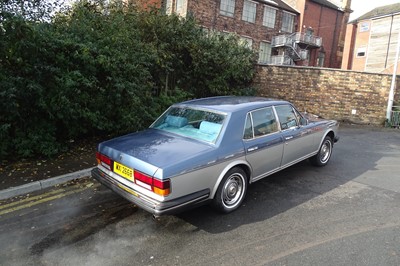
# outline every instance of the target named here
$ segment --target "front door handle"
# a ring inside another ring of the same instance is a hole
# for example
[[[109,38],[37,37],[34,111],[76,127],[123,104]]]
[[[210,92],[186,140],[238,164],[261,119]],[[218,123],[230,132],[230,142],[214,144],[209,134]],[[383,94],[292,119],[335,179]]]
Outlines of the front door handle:
[[[286,139],[284,140],[288,140],[293,139],[293,136],[289,136],[284,138]]]

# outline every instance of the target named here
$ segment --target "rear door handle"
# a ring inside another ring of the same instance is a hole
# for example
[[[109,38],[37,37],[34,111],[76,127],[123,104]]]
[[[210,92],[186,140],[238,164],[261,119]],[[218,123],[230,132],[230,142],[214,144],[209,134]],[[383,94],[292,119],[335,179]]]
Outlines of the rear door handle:
[[[256,145],[255,147],[249,148],[248,151],[249,152],[257,150],[258,148]]]

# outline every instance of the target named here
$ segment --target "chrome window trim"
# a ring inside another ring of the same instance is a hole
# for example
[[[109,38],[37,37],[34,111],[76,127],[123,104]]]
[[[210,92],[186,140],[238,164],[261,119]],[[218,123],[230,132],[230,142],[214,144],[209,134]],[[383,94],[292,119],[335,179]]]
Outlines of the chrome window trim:
[[[282,131],[280,126],[279,119],[277,115],[277,113],[273,105],[269,106],[267,106],[252,110],[246,113],[246,119],[244,125],[243,135],[242,140],[244,141],[248,141],[257,139],[261,138],[275,134],[279,133]],[[275,117],[277,124],[277,131],[273,132],[263,135],[259,136],[255,136],[254,131],[253,112],[255,112],[261,110],[266,109],[270,107]],[[247,117],[250,115],[252,129],[252,133],[253,137],[249,139],[245,139],[244,136],[245,131],[246,127]]]

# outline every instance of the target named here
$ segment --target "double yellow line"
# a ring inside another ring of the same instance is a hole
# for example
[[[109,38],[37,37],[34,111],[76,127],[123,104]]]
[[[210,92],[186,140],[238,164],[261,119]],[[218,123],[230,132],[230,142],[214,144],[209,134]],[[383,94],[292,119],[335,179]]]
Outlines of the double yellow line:
[[[85,184],[78,184],[68,187],[50,191],[36,196],[30,197],[28,196],[27,198],[13,202],[4,205],[0,205],[0,216],[16,211],[34,206],[40,204],[57,199],[73,194],[78,193],[85,190],[89,188],[95,188],[101,185],[97,183],[90,182]]]

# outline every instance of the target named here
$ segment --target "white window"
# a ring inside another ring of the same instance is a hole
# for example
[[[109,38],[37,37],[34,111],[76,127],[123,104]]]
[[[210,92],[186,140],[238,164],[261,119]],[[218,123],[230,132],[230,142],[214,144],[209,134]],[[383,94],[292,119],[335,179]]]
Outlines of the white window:
[[[323,67],[324,66],[325,58],[325,53],[323,52],[319,52],[317,62],[317,64],[319,67]]]
[[[252,39],[248,37],[244,37],[240,36],[240,38],[239,43],[244,46],[250,49],[252,49],[253,40]]]
[[[183,4],[184,0],[176,0],[176,4],[175,11],[177,14],[181,14],[183,11]]]
[[[167,14],[171,14],[172,12],[172,0],[167,0],[165,6],[166,15]]]
[[[281,31],[291,33],[293,32],[294,24],[294,18],[295,16],[293,14],[285,12],[283,12],[282,23]]]
[[[361,22],[360,28],[360,32],[365,32],[369,31],[369,22],[363,22],[362,24]]]
[[[271,44],[266,42],[260,42],[259,57],[259,63],[264,64],[266,64],[270,63],[271,57]]]
[[[275,28],[276,14],[276,9],[266,6],[264,7],[263,24],[263,25],[270,28]]]
[[[357,57],[365,57],[366,55],[366,47],[361,47],[357,49]]]
[[[256,13],[256,8],[257,4],[256,3],[251,1],[245,0],[244,3],[243,11],[242,20],[249,22],[255,23]]]
[[[220,14],[227,16],[233,17],[234,16],[235,4],[235,0],[221,0],[220,9]]]

